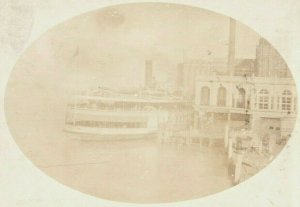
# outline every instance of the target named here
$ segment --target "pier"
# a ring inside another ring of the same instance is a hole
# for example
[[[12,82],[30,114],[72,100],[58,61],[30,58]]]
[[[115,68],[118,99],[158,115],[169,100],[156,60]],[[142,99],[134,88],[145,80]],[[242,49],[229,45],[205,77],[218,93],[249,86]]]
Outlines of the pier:
[[[274,143],[277,139],[269,135],[267,143],[266,138],[259,135],[250,130],[241,129],[237,130],[227,124],[222,127],[215,127],[215,131],[207,130],[195,129],[191,127],[189,129],[177,131],[165,130],[161,130],[158,134],[158,139],[159,143],[174,146],[179,150],[185,147],[190,147],[192,146],[200,151],[206,150],[208,153],[212,151],[212,148],[217,147],[222,152],[226,152],[228,171],[228,175],[231,177],[233,185],[237,184],[249,178],[270,163],[283,147],[283,143]]]

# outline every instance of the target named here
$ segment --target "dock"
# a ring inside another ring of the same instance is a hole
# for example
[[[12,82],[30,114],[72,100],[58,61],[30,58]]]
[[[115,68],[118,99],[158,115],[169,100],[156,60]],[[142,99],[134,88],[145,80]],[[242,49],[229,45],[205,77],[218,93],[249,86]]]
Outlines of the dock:
[[[162,130],[158,133],[158,139],[161,144],[171,144],[179,149],[186,146],[194,146],[199,148],[199,150],[206,149],[210,152],[213,147],[217,146],[227,153],[228,174],[232,179],[233,186],[247,179],[255,174],[268,165],[284,146],[281,144],[274,144],[274,140],[271,139],[268,144],[264,143],[264,139],[257,134],[250,130],[238,130],[227,125],[226,126],[213,128],[214,130],[193,129],[192,127],[188,129],[178,131]]]

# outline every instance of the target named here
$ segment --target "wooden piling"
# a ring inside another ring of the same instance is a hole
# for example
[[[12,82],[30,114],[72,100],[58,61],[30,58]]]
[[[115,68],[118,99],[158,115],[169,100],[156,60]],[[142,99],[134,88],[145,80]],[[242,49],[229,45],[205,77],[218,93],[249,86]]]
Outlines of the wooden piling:
[[[230,138],[228,140],[228,159],[231,159],[232,157],[233,152],[233,148],[232,143],[233,145],[233,140],[234,139]]]
[[[229,135],[229,126],[230,125],[226,124],[225,129],[224,144],[224,145],[227,150],[228,145]]]
[[[240,182],[241,174],[243,155],[241,152],[238,152],[236,155],[236,161],[235,170],[234,183],[237,184]]]

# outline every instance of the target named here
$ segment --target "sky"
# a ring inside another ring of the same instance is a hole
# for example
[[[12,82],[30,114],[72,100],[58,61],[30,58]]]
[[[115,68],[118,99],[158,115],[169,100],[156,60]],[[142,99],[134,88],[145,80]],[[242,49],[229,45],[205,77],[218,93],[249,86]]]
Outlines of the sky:
[[[84,14],[68,20],[48,31],[31,46],[24,56],[24,60],[36,66],[41,64],[44,69],[57,70],[56,76],[63,75],[66,79],[65,84],[71,81],[88,85],[101,85],[111,87],[141,86],[144,82],[144,66],[145,60],[152,60],[155,73],[163,80],[174,80],[174,74],[177,64],[185,60],[194,59],[208,59],[207,50],[212,51],[211,58],[227,58],[229,29],[229,18],[206,10],[174,4],[150,3],[128,4],[101,9]],[[255,58],[255,50],[259,36],[252,30],[237,22],[236,35],[236,58]],[[49,76],[44,78],[49,79]]]

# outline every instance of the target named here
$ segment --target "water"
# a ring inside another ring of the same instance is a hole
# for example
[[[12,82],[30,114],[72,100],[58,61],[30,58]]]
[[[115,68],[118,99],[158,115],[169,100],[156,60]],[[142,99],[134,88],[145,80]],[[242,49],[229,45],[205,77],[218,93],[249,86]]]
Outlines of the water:
[[[61,182],[78,190],[101,198],[120,201],[145,203],[146,202],[167,202],[192,199],[219,192],[227,188],[231,187],[231,182],[227,175],[227,167],[226,156],[221,147],[200,147],[199,145],[178,147],[170,144],[159,144],[155,138],[115,141],[83,141],[79,139],[80,137],[73,134],[64,133],[64,138],[47,149],[52,150],[52,156],[39,156],[40,160],[36,160],[39,167],[49,175]]]
[[[176,146],[158,144],[154,138],[150,139],[115,141],[79,141],[79,136],[63,132],[64,120],[64,104],[52,104],[44,105],[30,97],[32,101],[24,103],[16,99],[14,103],[9,102],[7,115],[9,128],[16,142],[25,154],[33,163],[47,174],[58,181],[77,190],[105,199],[121,201],[146,203],[151,202],[167,202],[198,198],[218,192],[231,187],[231,182],[227,175],[227,168],[226,157],[222,148],[214,148],[210,150],[206,147],[201,148],[198,146],[177,148]],[[48,110],[47,105],[61,106],[60,110]],[[19,110],[15,114],[15,105]],[[19,93],[17,97],[26,93]]]

